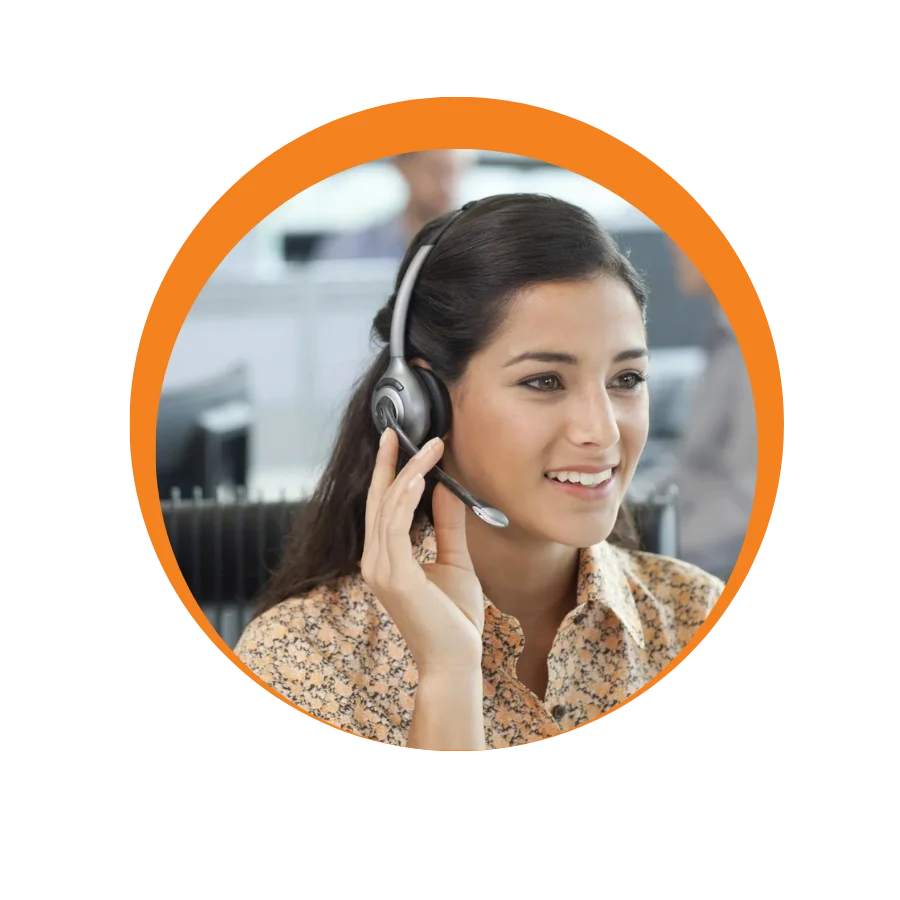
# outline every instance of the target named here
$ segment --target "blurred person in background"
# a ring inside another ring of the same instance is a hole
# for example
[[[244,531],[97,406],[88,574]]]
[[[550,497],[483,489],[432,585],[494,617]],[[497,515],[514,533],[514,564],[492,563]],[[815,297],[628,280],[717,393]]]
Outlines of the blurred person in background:
[[[426,223],[448,212],[456,202],[462,173],[469,164],[471,154],[462,150],[428,150],[401,154],[393,158],[392,162],[407,186],[407,201],[400,214],[361,230],[325,237],[312,252],[311,260],[386,258],[401,260],[411,240]]]
[[[673,480],[678,484],[680,500],[679,514],[680,556],[725,580],[729,577],[744,541],[754,497],[757,468],[757,434],[754,402],[744,359],[730,324],[702,274],[676,245],[670,242],[677,285],[682,294],[709,303],[713,311],[713,325],[706,345],[707,363],[695,390],[690,414],[684,430]]]

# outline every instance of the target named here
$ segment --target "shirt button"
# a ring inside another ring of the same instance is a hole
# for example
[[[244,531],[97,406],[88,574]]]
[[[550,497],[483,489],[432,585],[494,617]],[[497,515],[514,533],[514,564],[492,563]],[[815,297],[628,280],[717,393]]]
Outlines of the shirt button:
[[[584,622],[586,617],[584,613],[580,613],[573,618],[573,624],[579,625]]]
[[[565,706],[561,705],[555,705],[551,711],[551,715],[557,722],[561,720],[566,714],[566,710]]]

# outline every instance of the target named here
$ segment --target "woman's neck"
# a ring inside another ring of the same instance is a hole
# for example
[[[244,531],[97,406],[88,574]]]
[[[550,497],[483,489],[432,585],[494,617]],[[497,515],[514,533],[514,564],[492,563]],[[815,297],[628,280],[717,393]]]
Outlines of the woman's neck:
[[[548,619],[558,623],[576,604],[579,550],[564,545],[531,539],[527,536],[493,528],[471,516],[467,516],[467,542],[474,567],[486,596],[501,611],[517,619],[526,634],[535,627],[547,627]]]

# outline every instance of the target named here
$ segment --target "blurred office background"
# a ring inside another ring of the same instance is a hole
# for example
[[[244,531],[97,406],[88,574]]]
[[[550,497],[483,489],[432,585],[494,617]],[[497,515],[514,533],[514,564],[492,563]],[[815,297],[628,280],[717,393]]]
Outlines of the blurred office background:
[[[375,352],[368,341],[372,318],[390,295],[406,237],[389,252],[382,233],[368,239],[381,258],[361,258],[353,241],[337,253],[335,242],[378,223],[398,222],[416,190],[391,159],[371,162],[325,180],[291,199],[254,228],[229,254],[197,297],[175,345],[165,377],[157,430],[157,472],[161,499],[175,496],[196,505],[197,499],[299,501],[311,493],[322,470],[353,383],[365,371]],[[524,191],[555,195],[587,209],[614,236],[649,284],[651,435],[630,491],[632,499],[642,501],[681,479],[691,502],[679,527],[685,558],[726,578],[743,541],[755,483],[755,423],[749,389],[739,388],[745,424],[741,431],[720,425],[738,401],[707,385],[733,381],[735,364],[747,375],[735,343],[719,353],[721,371],[712,375],[715,341],[729,325],[701,277],[693,286],[667,236],[651,221],[615,194],[574,173],[528,158],[483,151],[433,151],[464,156],[465,162],[451,177],[453,198],[434,193],[420,212],[430,218],[428,203],[457,205],[495,193]],[[230,551],[220,550],[223,515],[214,513],[214,535],[192,543],[215,548],[208,564],[191,551],[195,596],[199,579],[220,579]],[[688,468],[679,467],[686,431],[698,435]],[[275,563],[284,521],[270,535],[266,568]],[[698,420],[698,405],[710,404],[710,421]],[[230,641],[240,633],[236,616]],[[753,459],[744,458],[751,442]],[[233,565],[244,568],[243,555]]]

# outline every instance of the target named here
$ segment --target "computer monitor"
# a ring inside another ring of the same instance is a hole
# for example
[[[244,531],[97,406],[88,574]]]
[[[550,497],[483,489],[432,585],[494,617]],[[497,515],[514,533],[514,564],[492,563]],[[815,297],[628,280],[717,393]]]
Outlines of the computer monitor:
[[[244,366],[236,366],[219,375],[202,381],[162,389],[157,422],[156,467],[160,498],[170,498],[174,491],[183,496],[191,496],[198,492],[205,497],[215,497],[221,488],[234,488],[246,485],[247,477],[249,444],[252,420],[247,371]]]

